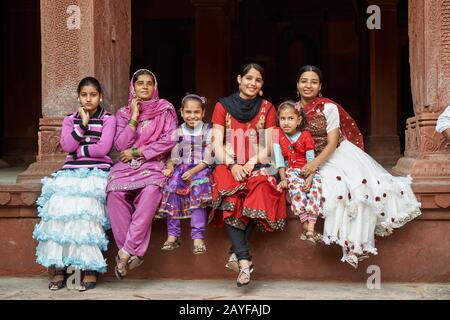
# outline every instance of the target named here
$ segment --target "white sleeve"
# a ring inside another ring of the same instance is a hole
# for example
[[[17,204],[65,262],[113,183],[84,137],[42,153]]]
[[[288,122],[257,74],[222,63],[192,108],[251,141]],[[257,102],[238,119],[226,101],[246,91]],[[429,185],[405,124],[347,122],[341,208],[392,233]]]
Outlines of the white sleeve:
[[[438,117],[436,125],[436,131],[440,133],[450,128],[450,107],[449,105],[439,117]]]
[[[336,105],[331,103],[325,103],[324,106],[324,113],[327,123],[327,127],[326,129],[327,133],[328,133],[333,130],[340,127],[340,122],[338,109]]]
[[[203,153],[203,162],[209,166],[210,166],[214,163],[214,159],[212,149],[212,142],[211,144],[212,136],[212,128],[210,129],[205,129],[207,130],[203,137],[202,138],[206,139],[205,145],[206,145],[205,149]]]
[[[286,167],[285,160],[282,154],[281,148],[279,144],[275,143],[273,143],[273,152],[275,160],[275,164],[277,168],[281,168]]]

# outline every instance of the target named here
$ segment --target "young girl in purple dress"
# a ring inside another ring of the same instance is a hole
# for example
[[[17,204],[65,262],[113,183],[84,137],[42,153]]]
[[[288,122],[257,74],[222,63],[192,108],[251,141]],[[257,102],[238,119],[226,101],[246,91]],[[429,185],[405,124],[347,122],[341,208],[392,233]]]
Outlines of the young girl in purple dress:
[[[201,254],[206,252],[206,246],[204,242],[204,235],[207,223],[207,214],[206,207],[211,204],[212,192],[209,176],[211,172],[210,167],[214,161],[211,152],[211,125],[202,121],[205,114],[205,98],[194,94],[186,94],[181,103],[181,113],[184,123],[178,127],[176,136],[177,144],[172,151],[172,156],[167,162],[163,174],[168,177],[162,191],[162,199],[159,211],[159,217],[167,216],[168,237],[161,250],[173,250],[181,245],[181,219],[191,218],[191,237],[193,241],[193,254]]]

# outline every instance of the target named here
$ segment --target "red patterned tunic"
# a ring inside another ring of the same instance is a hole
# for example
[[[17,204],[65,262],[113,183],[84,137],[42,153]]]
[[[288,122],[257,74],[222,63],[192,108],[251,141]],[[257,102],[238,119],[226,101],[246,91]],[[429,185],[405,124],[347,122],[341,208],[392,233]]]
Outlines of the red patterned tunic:
[[[342,141],[346,139],[348,140],[363,150],[364,150],[364,144],[363,137],[360,132],[360,131],[352,117],[337,103],[329,99],[320,97],[321,98],[317,98],[305,107],[307,119],[307,130],[311,133],[314,139],[316,156],[320,154],[327,144],[327,121],[324,112],[324,104],[329,103],[334,104],[338,108],[339,114],[339,121],[340,125],[339,140],[338,146]]]
[[[303,131],[300,136],[295,142],[291,142],[280,128],[277,128],[274,132],[274,136],[277,135],[279,139],[279,146],[280,144],[282,154],[286,161],[288,161],[288,167],[302,169],[307,162],[306,157],[306,152],[310,150],[314,150],[314,143],[313,139],[311,135],[308,131]]]
[[[286,200],[284,191],[277,188],[277,180],[269,174],[265,168],[254,170],[245,182],[239,182],[234,179],[229,168],[225,165],[218,165],[213,172],[211,178],[213,185],[213,203],[214,217],[213,224],[218,225],[229,224],[236,228],[244,230],[250,219],[255,221],[261,231],[273,231],[277,229],[283,229],[286,223]],[[224,143],[225,149],[239,159],[244,159],[246,163],[251,155],[256,152],[252,149],[254,145],[259,143],[259,130],[276,126],[276,112],[274,107],[270,102],[263,100],[259,113],[250,122],[241,123],[228,113],[221,103],[216,104],[212,119],[213,123],[223,126],[227,130],[243,130],[244,141],[237,139],[232,143],[225,138]]]

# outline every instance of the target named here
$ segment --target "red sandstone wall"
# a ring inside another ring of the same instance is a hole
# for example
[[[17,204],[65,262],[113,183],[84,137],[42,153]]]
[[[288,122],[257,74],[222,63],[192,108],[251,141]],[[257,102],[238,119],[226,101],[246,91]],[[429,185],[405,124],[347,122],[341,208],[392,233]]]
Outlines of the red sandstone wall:
[[[95,64],[95,74],[103,85],[104,91],[103,99],[104,105],[112,112],[116,111],[127,103],[128,97],[129,87],[131,52],[131,1],[119,1],[95,0],[94,13],[94,42]]]
[[[450,282],[450,252],[447,247],[450,242],[450,221],[418,220],[411,222],[387,238],[378,238],[377,245],[380,253],[361,263],[359,269],[355,270],[348,265],[340,262],[341,251],[338,246],[322,246],[310,247],[303,241],[299,240],[300,224],[297,220],[290,220],[286,230],[272,234],[265,234],[255,231],[252,241],[252,251],[255,267],[254,279],[286,279],[332,281],[345,281],[366,282],[369,275],[366,271],[368,266],[373,264],[381,267],[381,281],[398,282]],[[151,242],[143,266],[129,273],[129,278],[165,278],[188,279],[235,278],[234,274],[224,268],[229,246],[229,242],[224,229],[208,228],[207,233],[207,254],[194,256],[189,235],[190,230],[188,221],[183,221],[182,247],[172,252],[161,251],[160,247],[166,236],[166,228],[165,221],[156,221],[154,227]],[[19,209],[14,209],[10,219],[6,219],[7,212],[2,208],[0,222],[0,255],[5,258],[0,259],[0,276],[40,276],[46,273],[45,269],[35,263],[35,248],[37,243],[31,238],[34,225],[39,220],[35,218],[18,218]],[[117,249],[109,231],[110,245],[106,257],[109,265],[106,277],[113,278],[114,256]],[[423,218],[431,217],[431,212],[424,212]]]

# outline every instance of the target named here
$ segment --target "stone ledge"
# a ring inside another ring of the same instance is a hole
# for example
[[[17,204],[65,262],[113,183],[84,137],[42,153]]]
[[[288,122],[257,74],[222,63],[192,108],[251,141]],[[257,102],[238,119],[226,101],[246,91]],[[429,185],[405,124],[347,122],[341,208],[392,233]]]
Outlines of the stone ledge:
[[[22,217],[37,218],[37,215],[35,202],[39,196],[41,191],[41,184],[37,183],[29,184],[19,183],[8,185],[0,185],[0,218],[18,218]],[[421,182],[413,185],[413,190],[418,199],[422,204],[422,208],[423,214],[416,219],[421,220],[450,220],[450,186],[434,183],[425,183]],[[289,213],[289,219],[295,219],[295,216]]]
[[[412,184],[413,190],[418,200],[418,201],[422,203],[422,208],[427,209],[434,209],[436,214],[440,213],[444,216],[446,212],[448,218],[450,215],[450,182],[432,181],[419,181]]]
[[[412,221],[389,236],[384,238],[375,237],[379,254],[363,262],[357,270],[340,261],[342,254],[341,248],[336,245],[329,246],[319,245],[312,247],[299,239],[302,227],[298,220],[288,223],[286,230],[269,234],[255,231],[250,242],[256,268],[252,279],[283,279],[309,281],[360,282],[365,283],[369,276],[366,269],[372,265],[380,266],[382,282],[450,282],[449,252],[448,248],[450,229],[450,221]],[[228,254],[230,243],[224,228],[207,228],[206,235],[207,253],[203,255],[193,255],[192,250],[192,241],[190,237],[190,221],[182,221],[182,246],[170,253],[160,249],[167,236],[167,227],[165,221],[158,221],[153,224],[150,244],[142,266],[130,272],[126,279],[227,279],[234,280],[237,276],[224,267]],[[40,220],[36,218],[0,218],[0,239],[2,256],[14,258],[0,260],[0,276],[27,276],[40,275],[45,276],[46,269],[35,263],[36,241],[31,238],[35,224]],[[118,251],[111,230],[106,232],[110,241],[107,252],[103,253],[108,265],[108,272],[101,278],[114,280],[114,258]]]
[[[0,218],[5,217],[11,218],[16,217],[28,217],[33,218],[37,217],[35,203],[41,191],[41,187],[40,184],[14,184],[12,185],[0,185]]]

